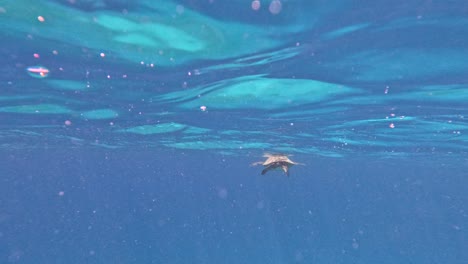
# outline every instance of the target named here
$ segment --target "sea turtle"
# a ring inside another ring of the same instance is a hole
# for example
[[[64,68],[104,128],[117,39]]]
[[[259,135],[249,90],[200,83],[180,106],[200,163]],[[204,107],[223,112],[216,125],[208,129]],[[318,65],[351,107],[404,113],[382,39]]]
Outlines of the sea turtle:
[[[262,165],[265,167],[264,168],[261,173],[263,175],[269,171],[270,170],[280,169],[284,172],[286,176],[289,176],[289,168],[293,166],[294,165],[302,165],[302,164],[291,161],[288,157],[290,155],[280,154],[272,154],[266,153],[262,156],[267,158],[266,161],[262,162],[263,161],[252,163],[252,166],[258,165]]]

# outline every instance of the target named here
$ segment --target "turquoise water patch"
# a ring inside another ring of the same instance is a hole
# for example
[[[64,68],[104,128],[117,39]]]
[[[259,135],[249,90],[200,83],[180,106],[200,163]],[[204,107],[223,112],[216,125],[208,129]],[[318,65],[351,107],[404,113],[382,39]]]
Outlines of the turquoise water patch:
[[[284,79],[264,78],[256,76],[227,80],[224,85],[217,83],[212,88],[207,87],[166,94],[159,97],[161,100],[169,99],[175,101],[182,101],[192,97],[192,100],[180,103],[179,107],[187,109],[195,109],[201,106],[205,106],[209,109],[275,109],[319,102],[330,98],[335,95],[356,92],[357,90],[352,88],[336,84],[322,82],[313,80],[297,79]]]
[[[210,72],[222,70],[231,70],[262,65],[267,65],[276,62],[292,58],[300,54],[301,51],[306,47],[303,45],[299,46],[285,48],[280,50],[253,55],[238,59],[231,63],[227,63],[219,64],[198,69],[196,74],[204,74]]]
[[[67,114],[72,112],[71,110],[65,107],[59,105],[51,104],[40,104],[38,105],[28,105],[12,106],[0,107],[0,112],[16,113],[27,114]]]
[[[134,45],[139,46],[155,47],[160,46],[163,44],[159,42],[152,38],[139,33],[128,33],[130,34],[121,35],[114,37],[114,40],[121,43]]]
[[[43,134],[28,130],[23,130],[27,128],[23,128],[21,129],[15,129],[3,131],[0,132],[1,134],[1,136],[12,136],[16,135],[27,136],[40,136]]]
[[[146,125],[140,126],[124,129],[119,130],[118,132],[123,132],[139,134],[144,135],[158,134],[176,132],[180,131],[186,134],[204,134],[211,131],[210,129],[192,126],[187,125],[178,123],[161,123],[163,124],[150,125]]]
[[[211,131],[210,129],[202,128],[201,127],[187,126],[187,127],[183,132],[187,134],[205,134]]]
[[[344,156],[344,155],[337,152],[330,151],[324,150],[314,147],[289,147],[279,146],[281,147],[276,147],[272,149],[272,151],[280,153],[295,153],[310,154],[314,154],[319,156],[340,158]],[[303,164],[306,165],[311,165],[309,164]]]
[[[224,151],[235,150],[237,151],[242,150],[257,150],[261,149],[270,151],[271,152],[288,153],[292,153],[315,154],[319,156],[334,157],[343,157],[343,155],[339,153],[330,151],[322,150],[318,148],[312,147],[304,148],[302,147],[298,148],[291,146],[284,146],[278,145],[262,142],[247,142],[236,140],[202,140],[204,141],[197,140],[189,141],[191,140],[186,140],[182,142],[167,141],[162,143],[165,146],[180,149],[203,150],[220,150]]]
[[[48,79],[50,80],[44,80],[48,85],[56,89],[78,91],[87,89],[87,84],[83,82],[67,80],[52,80]]]
[[[113,31],[117,34],[113,39],[128,44],[149,46],[155,48],[168,48],[191,52],[200,51],[206,45],[202,39],[195,38],[179,28],[173,26],[155,22],[139,23],[128,18],[121,17],[120,14],[102,14],[97,16],[96,20],[98,24]],[[133,19],[136,20],[135,16]]]
[[[462,122],[463,118],[459,117],[455,120],[450,118],[438,120],[426,120],[414,117],[391,117],[393,118],[360,120],[350,121],[340,125],[336,125],[327,127],[327,131],[320,135],[325,136],[323,141],[336,142],[342,144],[342,147],[362,146],[386,148],[392,151],[394,147],[403,147],[401,146],[422,148],[422,146],[430,147],[432,142],[439,142],[438,145],[450,148],[457,148],[456,144],[449,143],[452,141],[463,141],[464,131],[468,130],[468,125]],[[432,116],[431,119],[438,118],[437,116]]]
[[[325,105],[346,105],[350,106],[350,109],[364,105],[376,105],[383,104],[387,103],[387,101],[393,98],[393,94],[386,94],[384,93],[384,89],[382,89],[382,95],[369,95],[349,96],[345,98],[342,98],[338,100],[334,100],[329,102],[326,102]]]
[[[102,119],[110,119],[118,117],[119,113],[111,109],[96,109],[98,110],[94,110],[83,112],[81,115],[83,118],[95,120]]]
[[[121,17],[120,14],[104,13],[100,14],[96,17],[96,22],[97,24],[102,26],[113,31],[120,32],[126,32],[138,30],[139,24],[127,18]]]
[[[175,27],[169,25],[159,24],[154,23],[152,24],[143,24],[141,30],[145,33],[151,34],[160,40],[164,40],[166,48],[173,49],[190,52],[195,52],[200,51],[207,46],[203,39],[194,37],[188,33]]]
[[[169,133],[183,130],[187,127],[186,125],[177,123],[162,123],[164,124],[150,125],[146,125],[129,128],[120,130],[117,132],[123,132],[139,134],[144,135],[158,134],[165,133]]]
[[[447,49],[430,50],[426,49],[412,49],[406,48],[404,49],[398,49],[387,52],[384,50],[373,50],[357,53],[335,63],[329,65],[333,68],[353,68],[356,74],[351,78],[361,81],[384,81],[408,79],[422,77],[432,77],[440,75],[462,73],[467,71],[468,67],[468,56],[466,52]]]
[[[37,96],[27,95],[23,95],[21,96],[17,95],[13,96],[14,95],[10,96],[0,96],[0,102],[13,101],[27,100],[35,98]]]
[[[163,112],[147,113],[146,114],[146,115],[151,116],[170,116],[178,114],[175,112],[163,111]]]
[[[456,135],[456,131],[464,131],[468,130],[468,124],[459,122],[454,122],[450,120],[438,121],[430,121],[420,120],[417,124],[418,128],[422,131],[436,133],[444,133],[448,132],[448,134]]]
[[[219,134],[233,136],[237,136],[242,135],[243,132],[238,130],[224,130],[219,132],[221,133]]]
[[[300,54],[301,51],[304,50],[304,46],[297,46],[293,47],[289,47],[275,51],[268,52],[251,56],[244,57],[236,60],[233,62],[247,66],[252,66],[265,65],[271,63],[288,59],[292,58]]]
[[[348,110],[351,108],[345,107],[322,107],[324,108],[308,110],[300,111],[294,111],[275,113],[270,115],[271,117],[278,118],[284,118],[298,120],[304,120],[317,118],[317,115],[322,115],[333,114],[337,112],[343,112]]]
[[[387,123],[396,122],[401,122],[414,121],[416,117],[407,116],[402,117],[404,116],[398,117],[385,118],[381,118],[357,120],[346,122],[340,125],[337,125],[337,127],[342,127],[340,126],[347,127],[352,127],[367,126],[371,124]]]
[[[458,28],[462,29],[466,29],[466,24],[468,24],[468,19],[463,16],[451,16],[450,18],[442,17],[426,17],[418,19],[412,16],[410,17],[406,17],[390,21],[386,24],[382,26],[375,29],[376,32],[388,30],[396,30],[394,29],[403,30],[408,29],[414,27],[429,27],[431,26],[444,27],[448,30],[453,30]]]
[[[272,144],[264,143],[252,143],[240,141],[232,140],[205,140],[201,141],[197,141],[175,142],[166,142],[162,144],[169,147],[181,149],[194,149],[198,150],[217,149],[253,149],[270,148]]]
[[[279,153],[289,153],[287,154],[294,153],[304,153],[302,154],[309,153],[315,153],[319,152],[319,149],[314,147],[301,148],[297,148],[292,146],[278,146],[271,149],[270,152]]]
[[[397,99],[403,100],[407,99],[408,100],[413,100],[417,99],[419,100],[442,101],[455,101],[466,102],[468,99],[468,85],[434,85],[432,86],[427,86],[418,90],[406,93],[396,96]]]
[[[214,84],[208,87],[200,87],[187,90],[182,90],[159,95],[158,95],[150,100],[154,101],[158,101],[169,102],[173,103],[186,101],[191,100],[193,100],[204,94],[208,93],[215,89],[220,88],[222,87],[224,82],[220,83],[222,84]]]
[[[212,108],[230,109],[241,108],[274,109],[316,102],[326,99],[334,94],[347,93],[352,90],[346,87],[312,80],[276,79],[258,78],[231,85],[207,94],[194,101],[181,104],[182,108],[193,108],[202,105]]]
[[[90,145],[100,147],[106,149],[117,149],[122,147],[119,146],[111,145],[107,144],[92,142],[91,141]]]
[[[325,151],[319,151],[317,154],[321,155],[319,156],[334,158],[342,158],[346,155],[335,152]]]
[[[364,28],[368,27],[370,25],[367,23],[361,23],[363,24],[359,24],[347,26],[330,32],[325,34],[324,37],[326,39],[332,39],[343,36],[350,33],[357,31]]]
[[[56,43],[61,43],[57,47],[58,55],[72,57],[77,53],[89,53],[86,55],[99,59],[99,53],[112,54],[113,62],[120,61],[153,63],[158,66],[169,66],[178,65],[191,61],[224,59],[256,54],[277,48],[291,41],[306,27],[313,27],[318,18],[337,3],[327,5],[319,8],[315,6],[308,9],[308,14],[313,14],[315,19],[307,18],[305,24],[302,18],[295,16],[282,16],[283,22],[267,27],[261,24],[251,24],[244,22],[216,19],[210,16],[185,7],[176,1],[133,1],[134,8],[125,12],[116,12],[104,9],[96,9],[91,12],[87,12],[51,1],[42,2],[30,0],[8,1],[2,4],[1,23],[9,23],[6,32],[21,37],[36,31],[35,44],[47,46]],[[245,2],[239,2],[239,11],[245,7]],[[40,23],[37,18],[41,13],[45,19]],[[257,63],[266,63],[267,59]],[[86,51],[81,49],[86,46]]]
[[[276,136],[277,134],[273,132],[265,131],[259,131],[241,130],[223,130],[219,131],[220,136],[221,135],[238,136],[240,137],[249,135],[252,136]]]

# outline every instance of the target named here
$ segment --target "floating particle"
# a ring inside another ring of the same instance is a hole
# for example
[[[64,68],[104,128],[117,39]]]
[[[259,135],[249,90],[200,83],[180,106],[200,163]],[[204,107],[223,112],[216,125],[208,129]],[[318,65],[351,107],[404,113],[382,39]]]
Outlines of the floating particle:
[[[66,120],[64,123],[65,125],[69,126],[73,123],[69,120]]]
[[[43,22],[45,21],[44,17],[40,16],[37,17],[38,21]]]
[[[57,50],[53,50],[52,52],[54,55],[58,55],[58,51]]]
[[[105,53],[100,53],[100,56],[103,58],[106,56]]]
[[[228,195],[228,193],[227,189],[223,188],[219,188],[218,191],[218,196],[222,199],[226,199]]]
[[[269,9],[270,13],[274,14],[275,15],[280,13],[281,12],[282,6],[281,1],[277,0],[273,0],[270,4]]]
[[[355,240],[357,239],[353,239],[352,245],[353,249],[358,249],[359,247],[359,243]]]
[[[251,7],[252,9],[256,11],[260,9],[261,5],[260,1],[258,0],[254,0],[253,2],[252,0]]]
[[[31,66],[26,69],[28,73],[31,77],[38,78],[44,78],[48,76],[49,75],[49,71],[46,67],[40,66]]]
[[[206,111],[207,107],[203,105],[204,106],[200,106],[200,110],[202,111]]]
[[[34,53],[33,55],[35,59],[36,57],[36,59],[40,58],[40,55],[38,53]]]
[[[390,123],[392,124],[389,124],[389,127],[393,129],[394,127],[395,129],[395,127],[394,123]]]
[[[263,200],[262,201],[258,201],[257,204],[257,209],[263,209],[265,206],[265,204]]]
[[[59,191],[58,194],[59,196],[63,196],[64,195],[64,191]]]
[[[301,253],[303,252],[297,251],[295,254],[295,262],[302,262],[304,258],[303,254]]]

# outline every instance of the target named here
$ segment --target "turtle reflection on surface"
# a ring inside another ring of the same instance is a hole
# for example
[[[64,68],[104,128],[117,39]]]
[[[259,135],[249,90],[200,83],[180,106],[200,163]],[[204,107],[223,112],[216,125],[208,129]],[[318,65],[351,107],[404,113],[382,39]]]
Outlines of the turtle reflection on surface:
[[[294,165],[303,165],[303,164],[291,161],[288,157],[288,155],[282,154],[271,154],[267,153],[262,156],[267,158],[265,162],[260,161],[258,162],[252,163],[252,166],[258,165],[262,165],[265,167],[264,168],[261,173],[263,175],[269,171],[272,170],[282,170],[286,176],[289,176],[289,168],[290,168]]]

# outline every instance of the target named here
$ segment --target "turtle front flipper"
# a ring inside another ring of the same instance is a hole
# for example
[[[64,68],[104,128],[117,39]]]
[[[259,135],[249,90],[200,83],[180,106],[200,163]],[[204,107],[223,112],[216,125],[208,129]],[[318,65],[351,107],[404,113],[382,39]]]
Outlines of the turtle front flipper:
[[[253,164],[252,162],[250,166],[254,166],[261,165],[264,163],[262,162],[254,162]]]

